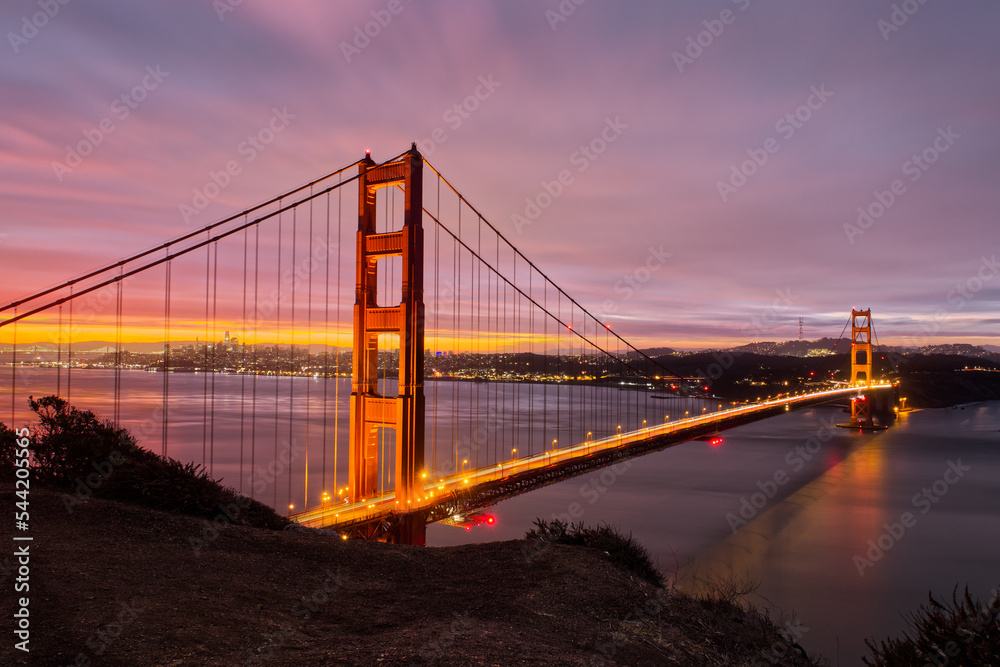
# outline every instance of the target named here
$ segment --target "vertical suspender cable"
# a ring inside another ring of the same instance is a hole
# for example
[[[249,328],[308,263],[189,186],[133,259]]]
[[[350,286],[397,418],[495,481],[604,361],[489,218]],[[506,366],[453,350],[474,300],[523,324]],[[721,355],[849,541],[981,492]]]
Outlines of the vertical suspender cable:
[[[434,320],[433,324],[435,361],[440,361],[437,356],[440,352],[440,326],[439,322],[440,306],[440,234],[439,225],[434,225]],[[432,390],[433,415],[431,425],[431,475],[438,475],[438,461],[436,449],[437,441],[437,429],[439,405],[438,400],[438,388],[439,382],[435,381]],[[436,213],[440,220],[440,176],[436,181]]]
[[[327,446],[328,402],[329,368],[329,291],[330,239],[330,217],[329,213],[330,197],[327,193],[326,198],[326,226],[324,262],[325,278],[324,282],[325,292],[324,304],[323,373],[323,406],[321,488],[321,503],[326,494]],[[338,255],[340,249],[338,244]],[[336,459],[333,464],[336,466]]]
[[[240,364],[241,386],[240,419],[240,457],[239,490],[243,494],[243,485],[245,454],[245,419],[246,397],[247,352],[247,315],[246,311],[247,297],[248,238],[249,229],[245,228],[244,234],[243,272],[242,289],[242,316],[240,342],[241,346]],[[244,216],[244,222],[248,221]]]
[[[311,368],[312,312],[312,290],[314,266],[312,262],[313,228],[313,200],[309,201],[309,240],[307,246],[307,251],[305,267],[308,272],[307,310],[307,339],[304,372],[306,388],[305,448],[303,509],[308,508],[308,480],[310,433],[311,427],[310,420],[311,412],[310,407],[312,378],[308,377]]]
[[[259,255],[260,245],[259,234],[260,230],[259,225],[254,225],[255,235],[254,293],[253,302],[253,344],[251,345],[252,391],[251,416],[251,438],[250,483],[251,498],[255,498],[256,490],[255,478],[256,474],[255,462],[257,386],[259,372],[257,361],[258,332],[260,316],[258,297],[259,291]]]
[[[163,362],[162,366],[163,374],[162,419],[162,434],[161,453],[165,458],[168,454],[169,393],[170,357],[170,306],[171,272],[172,262],[168,260],[165,264],[164,302],[164,339]],[[168,247],[166,253],[170,252]]]
[[[290,341],[289,354],[289,392],[288,415],[288,437],[289,457],[293,440],[294,383],[297,372],[295,361],[295,329],[296,325],[295,290],[297,279],[296,251],[297,247],[297,207],[292,209],[292,219],[291,286]],[[288,469],[287,494],[287,505],[291,510],[292,484],[292,466],[289,462]]]
[[[273,460],[276,466],[278,458],[279,410],[280,403],[279,398],[281,361],[280,357],[281,299],[282,224],[282,214],[279,214],[278,223],[277,269],[275,294],[276,306],[275,333],[275,361],[277,368],[275,377],[274,412],[274,425]],[[272,495],[272,507],[277,511],[277,480],[275,479],[273,484]]]
[[[15,428],[16,383],[17,355],[17,319],[13,324],[13,338],[12,353],[11,376],[11,427]],[[17,314],[16,306],[13,313],[16,319]]]
[[[206,467],[207,459],[208,429],[208,407],[209,359],[208,355],[209,333],[210,278],[211,260],[211,245],[206,245],[205,302],[205,312],[204,319],[205,329],[202,343],[203,351],[203,366],[202,370],[204,374],[203,389],[203,447],[202,466]]]
[[[115,424],[120,424],[121,416],[120,412],[121,382],[122,344],[122,298],[123,284],[121,278],[122,270],[120,267],[119,272],[119,279],[116,284],[116,341],[115,364],[114,418]]]
[[[70,286],[70,296],[68,317],[69,321],[68,325],[69,327],[67,344],[68,348],[67,367],[67,383],[66,400],[71,403],[71,384],[73,360],[73,349],[72,345],[73,341],[73,300],[72,295],[74,286]]]
[[[534,376],[536,364],[534,350],[535,346],[534,325],[534,309],[531,303],[534,299],[532,270],[529,264],[528,271],[528,299],[529,303],[525,305],[528,310],[527,343],[529,369],[531,374],[528,378],[528,403],[526,412],[528,437],[527,436],[528,456],[534,454],[534,440],[531,436],[534,426],[533,420],[534,404],[533,397],[535,380]]]
[[[549,444],[549,434],[548,430],[549,424],[548,410],[549,402],[549,386],[548,382],[549,374],[549,355],[546,350],[549,343],[548,338],[548,334],[549,318],[543,313],[541,318],[543,330],[542,341],[542,348],[541,352],[543,360],[542,394],[543,398],[542,408],[543,418],[543,440],[542,438],[543,451],[547,451]],[[548,281],[543,278],[543,309],[548,312],[547,297],[547,291]]]
[[[216,375],[218,362],[217,316],[218,257],[218,242],[212,244],[213,253],[212,304],[212,342],[211,391],[211,406],[209,432],[210,447],[209,452],[209,471],[210,475],[214,473],[214,431]]]
[[[340,375],[340,353],[339,346],[335,346],[334,350],[336,361],[335,400],[334,449],[334,483],[335,493],[338,481],[339,459],[339,424],[340,406],[339,397]],[[338,189],[338,237],[337,284],[337,293],[338,333],[336,338],[339,343],[339,333],[341,328],[339,315],[342,296],[342,282],[341,265],[343,252],[342,220],[342,190]]]
[[[459,254],[460,248],[457,242],[453,242],[452,279],[452,345],[455,349],[450,354],[455,354],[458,350],[459,320],[461,309],[459,305],[459,282],[461,278],[461,272],[462,260]],[[451,390],[451,440],[455,449],[455,466],[453,470],[458,473],[461,469],[460,458],[458,452],[458,384],[455,374],[456,359],[449,355],[448,359],[452,377]],[[462,200],[458,201],[458,237],[462,237]]]
[[[475,313],[474,317],[470,309],[470,318],[474,319],[474,328],[469,326],[474,332],[476,364],[481,368],[482,358],[480,341],[482,337],[481,320],[481,262],[471,258],[470,263],[470,276],[474,272],[474,276],[470,282],[470,297],[475,294]],[[477,381],[482,378],[477,374],[477,380],[475,384],[475,392],[473,400],[475,407],[475,417],[472,425],[470,442],[475,445],[475,468],[480,467],[480,451],[482,444],[478,439],[480,420],[480,409],[481,395],[480,388],[483,382]],[[477,235],[477,253],[481,258],[481,232],[482,226],[481,219],[476,227]],[[471,292],[473,279],[475,292]],[[472,462],[470,456],[470,467]]]
[[[62,368],[61,363],[62,324],[62,314],[63,308],[61,303],[59,307],[58,323],[57,346],[57,382],[56,395],[61,397],[61,372]]]

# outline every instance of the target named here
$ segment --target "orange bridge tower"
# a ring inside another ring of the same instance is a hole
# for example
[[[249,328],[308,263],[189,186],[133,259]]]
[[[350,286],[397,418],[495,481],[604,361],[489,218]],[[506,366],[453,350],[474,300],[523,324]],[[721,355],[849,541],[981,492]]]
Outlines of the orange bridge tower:
[[[851,385],[866,388],[871,385],[873,366],[871,343],[871,310],[852,310]],[[850,427],[873,427],[872,411],[868,396],[863,393],[851,400],[851,414]]]
[[[422,516],[408,513],[418,508],[424,464],[424,309],[423,296],[422,157],[414,146],[398,160],[377,165],[369,155],[359,164],[359,214],[357,238],[356,299],[354,309],[354,330],[352,388],[350,400],[350,436],[349,491],[351,502],[359,502],[378,494],[379,472],[381,468],[379,440],[393,430],[395,456],[394,475],[395,497],[401,516],[400,525],[390,539],[411,544],[424,544],[425,523]],[[399,335],[398,396],[383,396],[378,394],[378,339],[383,334]],[[401,186],[405,194],[402,229],[376,234],[376,192],[379,188]],[[379,305],[377,286],[378,260],[401,256],[401,298],[399,305]]]

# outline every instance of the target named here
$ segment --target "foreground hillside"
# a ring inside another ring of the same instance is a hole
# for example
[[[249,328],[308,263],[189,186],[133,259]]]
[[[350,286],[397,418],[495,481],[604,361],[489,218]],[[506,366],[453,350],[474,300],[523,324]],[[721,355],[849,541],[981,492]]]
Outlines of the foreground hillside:
[[[517,541],[447,548],[423,548],[341,540],[320,531],[274,531],[232,525],[213,531],[205,520],[94,498],[74,505],[70,514],[57,492],[31,489],[30,657],[14,651],[8,638],[0,651],[0,664],[77,665],[265,665],[373,664],[510,665],[549,664],[694,665],[811,664],[769,624],[726,603],[698,601],[642,582],[612,564],[597,550],[527,541]],[[15,575],[9,555],[0,557],[0,578],[8,593]],[[3,507],[13,508],[15,500],[11,484],[0,485]],[[12,618],[14,600],[4,592],[2,615]]]

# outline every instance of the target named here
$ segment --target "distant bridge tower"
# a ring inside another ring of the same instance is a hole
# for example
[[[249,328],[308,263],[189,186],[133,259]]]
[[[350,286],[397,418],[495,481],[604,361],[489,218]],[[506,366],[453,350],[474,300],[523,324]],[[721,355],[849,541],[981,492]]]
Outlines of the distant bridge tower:
[[[871,310],[852,310],[851,385],[867,387],[871,386],[873,365],[871,345]],[[873,426],[871,405],[867,396],[863,394],[851,400],[851,426],[865,426],[869,427]]]
[[[424,311],[423,294],[422,157],[415,146],[397,161],[378,165],[368,156],[360,163],[357,248],[356,301],[354,308],[354,333],[352,387],[350,402],[350,439],[349,494],[353,503],[377,494],[380,466],[379,437],[386,428],[395,430],[395,498],[402,514],[419,504],[424,461],[424,404],[423,383]],[[387,397],[378,394],[378,338],[382,333],[399,335],[399,379],[397,396]],[[400,184],[406,193],[402,230],[376,233],[376,190]],[[402,257],[401,299],[399,305],[379,306],[377,291],[378,260],[396,256]],[[420,544],[424,542],[425,521],[404,517],[394,539],[403,543]]]

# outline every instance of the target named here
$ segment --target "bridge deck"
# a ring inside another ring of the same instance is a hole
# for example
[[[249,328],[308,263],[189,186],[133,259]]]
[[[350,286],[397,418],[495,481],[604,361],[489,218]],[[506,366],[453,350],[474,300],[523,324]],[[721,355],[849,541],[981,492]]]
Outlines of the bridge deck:
[[[606,454],[638,449],[637,445],[653,441],[662,441],[664,447],[705,435],[706,427],[727,428],[770,416],[782,409],[796,409],[864,391],[888,389],[893,385],[885,383],[864,388],[847,387],[778,399],[690,417],[586,442],[552,451],[514,459],[486,467],[466,471],[426,483],[423,500],[419,505],[400,508],[393,492],[356,503],[332,504],[290,515],[291,520],[306,527],[338,529],[375,521],[396,513],[425,511],[434,519],[442,518],[450,513],[441,509],[454,505],[455,497],[506,481],[523,480],[544,471],[566,469],[563,479],[588,471],[584,469],[570,471],[568,465],[586,459],[594,459],[598,464],[593,468],[602,467],[618,459],[610,458]],[[562,480],[550,479],[539,482],[538,486]],[[493,502],[503,498],[506,494],[495,494]],[[638,455],[645,452],[635,451],[630,456]]]

